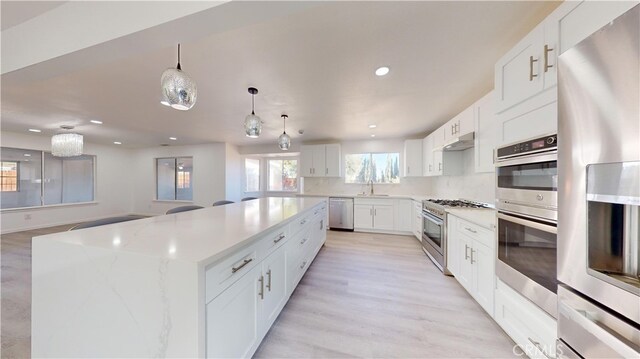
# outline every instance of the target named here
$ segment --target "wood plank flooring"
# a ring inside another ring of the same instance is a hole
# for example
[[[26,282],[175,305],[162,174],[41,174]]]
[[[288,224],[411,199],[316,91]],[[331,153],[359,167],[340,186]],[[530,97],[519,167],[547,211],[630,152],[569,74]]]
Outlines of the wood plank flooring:
[[[512,350],[514,344],[454,279],[442,275],[426,257],[414,237],[328,231],[327,241],[256,353],[256,358],[329,358],[352,357],[417,358],[515,357]],[[3,358],[30,358],[31,242],[33,236],[63,231],[74,225],[69,225],[3,235],[1,239],[2,280],[1,345]]]

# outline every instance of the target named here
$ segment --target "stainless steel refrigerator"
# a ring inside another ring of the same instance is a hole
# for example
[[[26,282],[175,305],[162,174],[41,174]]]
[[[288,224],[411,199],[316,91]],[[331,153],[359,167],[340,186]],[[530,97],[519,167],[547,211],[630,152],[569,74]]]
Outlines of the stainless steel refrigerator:
[[[560,56],[558,76],[558,174],[559,178],[558,199],[558,278],[561,283],[558,289],[558,354],[569,358],[576,353],[585,358],[640,357],[640,231],[640,35],[640,4]]]

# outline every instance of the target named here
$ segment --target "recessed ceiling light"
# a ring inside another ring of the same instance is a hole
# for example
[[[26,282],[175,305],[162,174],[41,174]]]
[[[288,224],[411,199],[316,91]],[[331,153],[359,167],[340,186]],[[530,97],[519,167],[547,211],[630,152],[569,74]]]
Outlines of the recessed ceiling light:
[[[121,145],[122,143],[118,141],[114,141],[113,143],[117,145]]]
[[[370,124],[368,127],[371,129],[373,129],[377,127],[378,126],[374,124]]]
[[[28,129],[28,131],[32,132],[39,133],[42,131],[38,129]]]
[[[383,76],[389,73],[390,70],[389,67],[383,66],[384,67],[380,67],[374,71],[377,76]]]
[[[375,137],[376,135],[375,134],[371,134],[371,137]]]
[[[175,137],[169,137],[170,140],[176,141],[178,139]]]
[[[103,122],[98,120],[90,120],[91,123],[96,124],[103,124]]]
[[[31,157],[31,154],[25,153],[24,156],[27,157]]]

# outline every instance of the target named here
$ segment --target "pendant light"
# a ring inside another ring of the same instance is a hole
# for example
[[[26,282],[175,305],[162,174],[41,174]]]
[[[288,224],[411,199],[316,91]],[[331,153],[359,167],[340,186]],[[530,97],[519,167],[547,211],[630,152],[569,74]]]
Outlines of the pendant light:
[[[181,69],[180,58],[180,44],[178,44],[178,62],[176,68],[169,68],[164,71],[161,77],[161,85],[163,97],[161,104],[171,107],[178,110],[188,110],[194,106],[197,96],[197,90],[195,82]]]
[[[281,115],[283,119],[283,133],[279,136],[278,141],[278,145],[281,150],[286,151],[288,150],[291,144],[291,140],[290,136],[286,133],[286,119],[289,117],[285,114]]]
[[[251,114],[247,115],[244,122],[245,132],[246,136],[252,138],[257,138],[260,136],[262,128],[262,121],[259,116],[255,115],[254,108],[254,98],[258,91],[256,88],[251,87],[247,90],[252,96],[252,110]]]
[[[70,132],[64,132],[52,136],[51,143],[51,151],[53,156],[58,157],[73,157],[82,155],[83,151],[83,136],[79,134]],[[66,131],[72,130],[75,127],[64,125],[60,128]]]

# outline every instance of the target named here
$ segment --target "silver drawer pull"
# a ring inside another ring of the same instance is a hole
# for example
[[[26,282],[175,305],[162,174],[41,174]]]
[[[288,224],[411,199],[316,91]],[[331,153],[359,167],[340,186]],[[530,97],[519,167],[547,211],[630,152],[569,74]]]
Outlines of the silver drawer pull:
[[[304,238],[300,243],[300,244],[304,244],[308,239],[309,238]]]
[[[539,342],[533,340],[532,338],[528,337],[528,339],[542,354],[546,357],[550,359],[556,359],[556,357],[549,356],[543,349]]]
[[[237,267],[233,267],[232,269],[232,273],[235,273],[244,267],[254,259],[252,258],[248,259],[245,259],[242,264]]]
[[[470,232],[475,234],[476,232],[477,234],[477,231],[467,227],[465,227],[466,230]]]
[[[301,225],[304,225],[307,221],[308,220],[304,219],[298,223]]]
[[[277,243],[286,237],[285,236],[284,234],[280,234],[278,238],[273,241],[275,243]]]
[[[306,259],[301,265],[300,267],[301,269],[305,267],[307,263]]]

